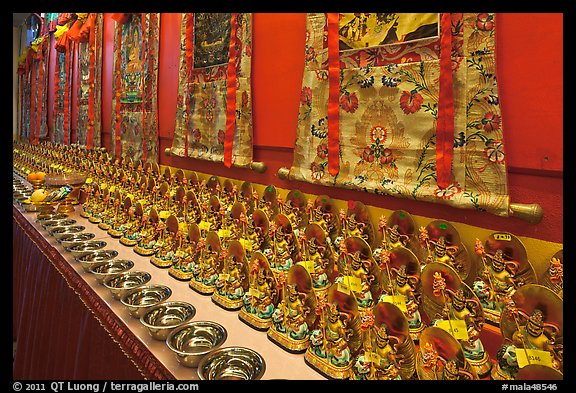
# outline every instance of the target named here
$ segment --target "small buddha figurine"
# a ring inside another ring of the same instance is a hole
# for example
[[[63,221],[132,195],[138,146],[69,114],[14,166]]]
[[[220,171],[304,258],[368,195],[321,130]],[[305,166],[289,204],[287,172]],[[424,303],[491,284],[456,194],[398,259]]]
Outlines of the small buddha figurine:
[[[562,355],[563,345],[557,341],[561,341],[559,335],[559,328],[555,324],[545,323],[543,311],[535,308],[529,316],[523,310],[515,309],[516,318],[518,319],[517,329],[512,336],[512,344],[519,348],[523,348],[550,352],[552,359],[552,367],[558,370],[562,370]]]
[[[126,246],[131,247],[137,245],[141,237],[140,230],[144,228],[146,221],[148,218],[144,216],[141,204],[137,202],[133,210],[131,208],[128,213],[129,217],[129,221],[124,225],[123,229],[123,233],[120,239],[120,243]]]
[[[326,242],[326,235],[317,224],[310,224],[306,227],[306,231],[302,233],[302,248],[303,252],[302,258],[306,261],[311,261],[314,270],[310,272],[314,289],[318,291],[324,290],[330,286],[335,278],[336,274],[335,269],[335,263],[333,250],[330,244]]]
[[[219,273],[222,269],[223,260],[227,257],[227,250],[221,248],[220,240],[216,232],[210,230],[206,237],[205,248],[201,250],[201,256],[197,265],[193,270],[193,278],[189,281],[189,286],[196,291],[205,295],[212,295],[215,290],[216,283],[219,277]]]
[[[561,251],[556,252],[552,258],[548,261],[546,269],[541,276],[538,282],[545,286],[549,288],[556,293],[561,297],[563,297],[563,250],[559,250]]]
[[[492,365],[490,358],[484,347],[483,343],[480,339],[480,335],[484,321],[482,313],[482,308],[478,300],[474,298],[474,294],[469,292],[470,297],[466,296],[462,288],[457,289],[455,292],[446,287],[445,292],[448,299],[444,306],[443,313],[443,319],[450,320],[463,320],[466,324],[468,340],[460,340],[464,354],[469,363],[475,370],[477,375],[482,378],[490,373]],[[430,323],[434,325],[435,321]]]
[[[158,217],[153,207],[148,215],[143,215],[143,226],[140,231],[140,239],[133,250],[138,254],[144,256],[153,256],[157,251],[157,247],[156,243],[160,233],[164,230],[165,224],[159,222]]]
[[[353,302],[349,296],[346,303],[338,301],[334,294],[333,285],[328,293],[327,300],[319,300],[319,310],[320,316],[318,328],[313,331],[310,337],[310,346],[305,355],[306,362],[318,371],[334,379],[346,379],[351,377],[354,358],[361,344],[360,319],[356,309],[352,308],[348,310],[346,304],[353,305]]]
[[[354,292],[359,308],[364,309],[372,307],[375,303],[380,292],[380,271],[378,266],[374,260],[369,246],[362,238],[356,237],[350,237],[340,243],[340,254],[338,262],[338,268],[339,276],[334,281],[349,286],[351,291]],[[354,284],[355,280],[359,284]]]
[[[119,211],[115,220],[112,222],[110,227],[107,232],[111,237],[118,238],[122,237],[127,226],[130,222],[133,216],[134,208],[133,210],[132,205],[131,198],[127,197],[124,199],[124,203],[122,207]],[[132,211],[132,216],[130,215],[130,211]]]
[[[419,309],[421,300],[421,296],[419,292],[418,287],[420,280],[417,275],[408,276],[406,269],[406,265],[401,265],[398,269],[392,268],[392,272],[393,278],[384,286],[384,290],[377,301],[384,301],[386,296],[395,296],[400,295],[404,297],[406,310],[404,313],[407,319],[411,336],[414,341],[418,341],[419,334],[425,327]]]
[[[355,362],[356,375],[357,379],[364,380],[398,380],[402,379],[400,373],[400,364],[401,358],[397,352],[398,338],[389,336],[387,325],[383,324],[378,328],[371,328],[372,332],[369,335],[368,342],[364,344],[366,348],[364,354],[358,356]]]
[[[267,331],[267,335],[269,339],[287,351],[295,353],[300,353],[306,351],[310,343],[310,334],[316,323],[317,315],[315,312],[317,303],[317,299],[312,287],[310,276],[306,269],[300,265],[294,265],[287,273],[281,272],[278,275],[278,286],[281,292],[281,297],[272,315],[272,323]]]
[[[518,349],[513,345],[509,343],[504,343],[498,350],[496,354],[496,364],[492,367],[491,376],[491,380],[515,380],[519,369],[516,351]]]
[[[157,250],[155,254],[151,257],[150,262],[154,265],[161,268],[170,268],[174,263],[175,251],[180,248],[182,244],[183,233],[178,224],[178,221],[175,215],[171,215],[166,219],[166,223],[160,222],[159,225],[159,229],[160,233],[155,245]]]
[[[265,256],[261,252],[256,252],[251,254],[249,278],[249,290],[244,294],[243,301],[243,306],[239,314],[239,318],[253,328],[264,331],[268,329],[272,323],[272,316],[279,299],[279,293],[274,275]]]
[[[431,326],[425,329],[422,334],[419,349],[416,358],[416,363],[419,380],[477,380],[478,376],[470,366],[465,357],[463,356],[461,347],[451,334],[440,328]]]
[[[297,253],[297,243],[289,220],[282,214],[278,214],[270,226],[270,232],[272,233],[271,250],[272,257],[270,260],[271,264],[271,268],[277,271],[288,271],[293,264],[294,266]]]
[[[212,299],[215,303],[228,310],[239,310],[243,304],[243,297],[248,289],[248,268],[244,250],[241,244],[237,241],[229,241],[227,252],[227,256],[224,260],[223,268],[215,284],[215,291],[212,296]]]
[[[498,310],[502,309],[504,305],[504,301],[513,294],[516,289],[518,289],[522,282],[516,278],[516,272],[518,271],[519,265],[516,261],[506,261],[504,258],[503,250],[499,249],[495,251],[494,255],[490,255],[486,253],[482,256],[484,263],[484,268],[481,273],[481,277],[488,281],[494,292],[496,299]]]
[[[188,230],[188,236],[183,235],[178,239],[180,244],[175,253],[173,258],[174,264],[170,267],[169,274],[173,277],[182,281],[188,281],[193,277],[193,273],[200,261],[201,251],[205,245],[204,240],[200,238],[200,231],[196,223],[191,223]]]

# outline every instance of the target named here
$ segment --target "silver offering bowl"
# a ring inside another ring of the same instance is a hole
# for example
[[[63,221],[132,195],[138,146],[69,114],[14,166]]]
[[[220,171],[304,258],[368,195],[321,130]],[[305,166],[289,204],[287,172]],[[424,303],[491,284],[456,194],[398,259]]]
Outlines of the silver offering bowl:
[[[113,259],[113,260],[96,263],[89,268],[89,272],[96,277],[97,282],[102,284],[109,279],[116,276],[128,271],[134,267],[134,262],[130,260],[118,259]]]
[[[198,367],[200,360],[209,353],[221,347],[227,338],[227,331],[223,326],[215,322],[209,321],[193,321],[176,327],[168,336],[166,340],[167,346],[175,353],[178,360],[181,365],[194,368]]]
[[[41,225],[48,221],[59,220],[63,220],[69,218],[68,214],[62,213],[39,213],[36,218],[36,222],[37,222]]]
[[[114,250],[105,250],[99,249],[101,250],[92,251],[88,252],[73,259],[80,263],[86,272],[89,272],[90,267],[97,263],[111,260],[118,256],[118,251]]]
[[[145,285],[127,293],[120,299],[121,303],[127,308],[131,316],[139,319],[152,307],[167,300],[172,295],[172,291],[167,285]]]
[[[178,326],[191,320],[196,313],[195,307],[189,303],[181,301],[168,301],[151,307],[140,319],[141,323],[148,328],[149,333],[155,340],[165,341],[172,330]]]
[[[87,240],[89,241],[80,242],[76,244],[69,247],[65,247],[65,251],[66,251],[72,254],[74,258],[76,258],[90,253],[94,251],[99,250],[103,248],[107,245],[107,242],[102,240]]]
[[[53,228],[60,226],[62,227],[71,226],[77,223],[77,221],[73,219],[67,218],[66,219],[56,220],[57,219],[47,220],[42,222],[41,225],[45,230],[49,231]]]
[[[132,290],[138,288],[147,284],[151,279],[150,273],[142,271],[129,271],[113,277],[103,282],[103,285],[110,290],[115,300],[119,300],[127,293]]]
[[[79,233],[72,233],[66,234],[57,239],[58,241],[64,248],[72,246],[79,243],[94,239],[96,234],[88,232],[81,232]]]
[[[251,349],[243,347],[224,347],[210,353],[201,360],[197,370],[199,378],[203,380],[256,380],[261,379],[265,371],[265,362],[261,355]]]
[[[84,226],[80,225],[72,225],[70,226],[62,226],[54,227],[50,229],[49,233],[58,240],[59,239],[64,236],[68,234],[72,234],[79,233],[85,230],[86,229]]]

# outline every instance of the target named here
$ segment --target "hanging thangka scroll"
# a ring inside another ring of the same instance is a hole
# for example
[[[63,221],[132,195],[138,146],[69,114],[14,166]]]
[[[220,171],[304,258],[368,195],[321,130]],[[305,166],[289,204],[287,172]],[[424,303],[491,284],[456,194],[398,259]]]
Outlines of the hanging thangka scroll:
[[[190,157],[206,160],[222,162],[227,166],[246,166],[252,163],[252,106],[251,83],[252,14],[243,13],[182,13],[180,48],[180,63],[178,101],[174,137],[170,153],[177,156]]]
[[[116,21],[114,40],[113,90],[115,93],[112,101],[112,144],[114,157],[130,157],[134,160],[143,160],[147,162],[156,162],[158,145],[157,106],[158,47],[160,15],[156,13],[135,13],[133,14],[113,14]]]
[[[52,142],[59,143],[67,145],[71,143],[71,128],[72,99],[73,69],[74,43],[68,36],[69,24],[73,23],[69,19],[71,14],[61,14],[57,29],[54,33],[56,54],[54,74],[54,98],[52,134],[49,136]]]
[[[78,67],[77,72],[77,105],[78,109],[77,128],[77,143],[90,148],[101,146],[101,92],[102,46],[103,14],[92,13],[87,14],[76,22],[79,26],[77,36]]]
[[[501,115],[496,80],[495,51],[495,14],[430,14],[359,14],[308,14],[305,50],[305,63],[293,165],[288,174],[290,179],[451,205],[456,207],[478,209],[505,216],[510,213]]]
[[[21,120],[20,124],[19,137],[24,139],[28,139],[30,143],[38,143],[40,139],[47,137],[47,93],[49,45],[50,37],[45,34],[32,41],[23,53],[19,61],[18,73],[20,81],[20,91],[19,95],[20,103],[20,112]]]

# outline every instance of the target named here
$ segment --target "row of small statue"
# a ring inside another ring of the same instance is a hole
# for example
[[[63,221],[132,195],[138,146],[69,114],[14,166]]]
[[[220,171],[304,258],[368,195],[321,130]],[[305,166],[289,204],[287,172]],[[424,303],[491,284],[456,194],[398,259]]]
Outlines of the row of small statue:
[[[329,196],[321,195],[310,201],[299,190],[291,190],[283,200],[270,184],[260,197],[248,181],[239,187],[227,178],[222,184],[216,175],[201,181],[194,172],[164,170],[161,174],[158,164],[134,163],[130,158],[111,160],[107,153],[67,147],[67,152],[47,149],[36,157],[62,160],[64,164],[52,164],[87,173],[89,180],[82,191],[83,215],[142,256],[150,256],[153,265],[168,269],[170,276],[187,281],[194,291],[211,296],[214,302],[227,310],[238,310],[240,319],[255,329],[267,331],[268,338],[289,352],[304,352],[306,363],[330,378],[387,379],[458,379],[490,376],[495,379],[538,379],[542,375],[561,376],[562,365],[562,250],[552,257],[543,275],[537,277],[520,240],[508,233],[494,233],[483,243],[477,239],[474,255],[469,255],[453,225],[438,219],[418,229],[409,212],[396,210],[388,217],[381,217],[376,230],[366,207],[361,202],[349,202],[348,211],[338,210]],[[485,321],[499,326],[504,340],[493,366],[480,338]]]
[[[348,211],[334,215],[335,206],[327,195],[319,196],[311,205],[298,190],[291,191],[284,202],[277,197],[273,186],[267,187],[261,199],[246,181],[238,193],[234,186],[220,188],[219,178],[213,176],[207,182],[171,183],[164,177],[160,186],[149,176],[140,194],[121,186],[127,182],[94,181],[87,185],[83,214],[140,255],[149,256],[154,265],[167,269],[174,278],[188,281],[191,288],[202,294],[211,296],[215,303],[228,310],[239,310],[239,318],[257,330],[266,330],[270,339],[290,352],[304,352],[307,363],[331,378],[399,378],[430,377],[418,363],[414,343],[421,342],[420,351],[428,349],[422,342],[422,333],[442,336],[444,344],[455,339],[462,356],[458,375],[472,377],[514,378],[518,365],[509,361],[516,348],[549,353],[549,369],[562,370],[561,336],[558,331],[542,328],[535,337],[553,337],[553,345],[518,341],[519,334],[509,334],[509,342],[500,353],[505,359],[494,369],[480,337],[485,318],[485,297],[477,296],[488,287],[466,284],[466,269],[456,270],[467,261],[458,250],[457,233],[449,223],[438,221],[419,229],[423,247],[428,252],[422,263],[417,255],[423,251],[411,245],[414,223],[408,212],[396,211],[387,219],[381,218],[378,232],[371,231],[367,209],[360,202],[350,203]],[[549,289],[530,283],[517,284],[497,275],[497,264],[509,249],[495,245],[497,241],[513,241],[502,233],[493,235],[486,245],[478,244],[479,253],[490,266],[490,273],[510,285],[502,302],[502,308],[511,307],[518,288],[526,291],[533,288],[548,290],[550,303],[561,309],[561,298]],[[512,326],[533,326],[528,321],[542,315],[535,309],[517,311]],[[394,329],[396,346],[384,340],[395,323],[403,325]],[[501,330],[511,322],[498,312]],[[542,319],[542,323],[560,328],[563,324]],[[386,342],[390,351],[385,360],[381,353]],[[396,354],[401,361],[388,363]],[[444,286],[440,292],[434,288]]]

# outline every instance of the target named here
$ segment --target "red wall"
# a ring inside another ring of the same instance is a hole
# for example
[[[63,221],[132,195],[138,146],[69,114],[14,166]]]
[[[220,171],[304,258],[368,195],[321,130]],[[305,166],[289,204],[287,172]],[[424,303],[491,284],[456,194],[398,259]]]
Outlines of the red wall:
[[[563,14],[513,13],[497,13],[497,72],[509,169],[509,186],[512,203],[539,203],[544,209],[543,221],[536,225],[513,218],[503,218],[484,213],[397,198],[281,180],[277,176],[278,168],[291,166],[304,61],[305,14],[299,13],[263,14],[255,13],[253,19],[252,86],[253,97],[254,161],[264,161],[268,169],[264,174],[259,174],[246,169],[226,168],[221,164],[186,158],[168,157],[163,154],[164,149],[171,146],[175,118],[179,60],[180,14],[162,14],[160,28],[158,99],[160,146],[160,164],[173,166],[261,184],[273,184],[284,189],[297,188],[304,192],[317,195],[326,193],[335,198],[359,200],[367,204],[393,210],[404,209],[416,215],[464,223],[494,230],[509,231],[515,234],[563,243]],[[106,14],[104,20],[104,35],[102,107],[103,144],[110,150],[114,21]]]

